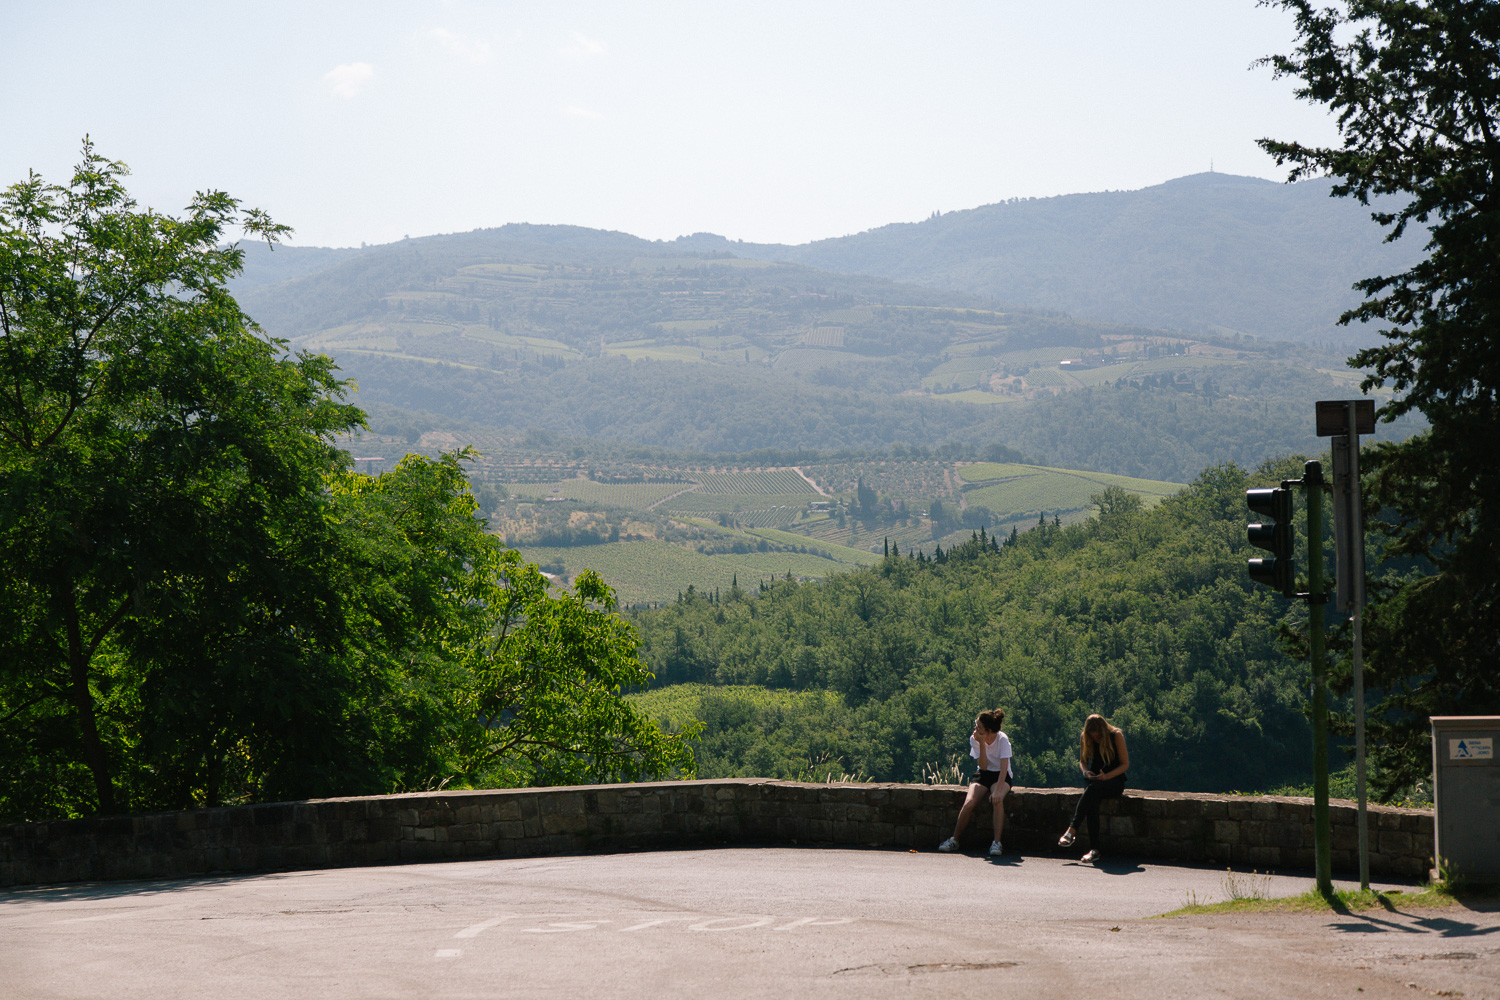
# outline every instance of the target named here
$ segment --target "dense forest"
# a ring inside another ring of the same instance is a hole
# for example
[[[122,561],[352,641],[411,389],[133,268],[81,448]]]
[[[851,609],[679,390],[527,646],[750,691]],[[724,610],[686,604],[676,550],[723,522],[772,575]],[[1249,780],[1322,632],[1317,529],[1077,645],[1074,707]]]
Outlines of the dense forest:
[[[948,551],[893,551],[882,562],[816,583],[788,581],[712,594],[690,593],[674,604],[633,615],[655,686],[638,703],[669,727],[696,717],[708,724],[697,753],[701,775],[831,773],[905,782],[952,769],[979,709],[1004,706],[1022,784],[1074,784],[1077,731],[1088,712],[1103,712],[1130,735],[1133,783],[1149,788],[1256,791],[1307,780],[1310,730],[1303,716],[1305,667],[1281,648],[1281,628],[1294,623],[1300,607],[1250,583],[1244,574],[1244,488],[1281,480],[1301,467],[1292,458],[1249,473],[1230,463],[1205,469],[1184,491],[1152,508],[1114,488],[1097,496],[1094,517],[1073,527],[1046,523],[999,538],[978,535]],[[673,685],[709,685],[684,698]]]

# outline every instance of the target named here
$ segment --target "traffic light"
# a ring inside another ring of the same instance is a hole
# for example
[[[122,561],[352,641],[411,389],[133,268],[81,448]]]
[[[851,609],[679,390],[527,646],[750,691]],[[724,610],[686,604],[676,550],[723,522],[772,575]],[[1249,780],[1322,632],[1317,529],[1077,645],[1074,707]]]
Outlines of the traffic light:
[[[1246,501],[1251,510],[1262,517],[1261,522],[1249,524],[1247,532],[1250,544],[1272,552],[1273,558],[1249,558],[1247,567],[1250,580],[1278,589],[1287,597],[1295,597],[1294,578],[1292,515],[1293,509],[1291,490],[1286,488],[1263,488],[1246,490]]]

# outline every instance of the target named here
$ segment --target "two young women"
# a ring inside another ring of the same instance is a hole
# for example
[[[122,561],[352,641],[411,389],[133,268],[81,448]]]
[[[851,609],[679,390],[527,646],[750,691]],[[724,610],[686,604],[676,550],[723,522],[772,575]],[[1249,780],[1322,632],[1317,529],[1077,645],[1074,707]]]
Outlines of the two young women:
[[[1074,843],[1080,823],[1087,823],[1091,850],[1082,858],[1086,862],[1096,862],[1102,857],[1098,804],[1104,799],[1118,797],[1123,793],[1129,765],[1128,750],[1123,732],[1098,714],[1090,714],[1080,735],[1079,765],[1086,784],[1072,821],[1057,843],[1066,848]],[[1015,780],[1011,765],[1012,749],[1009,739],[1000,729],[1005,714],[999,708],[978,715],[970,741],[970,754],[979,762],[979,776],[971,785],[957,820],[953,835],[938,846],[941,852],[957,851],[960,838],[980,802],[989,797],[992,802],[994,837],[988,853],[993,857],[1004,852],[1001,842],[1004,820],[1004,800]]]

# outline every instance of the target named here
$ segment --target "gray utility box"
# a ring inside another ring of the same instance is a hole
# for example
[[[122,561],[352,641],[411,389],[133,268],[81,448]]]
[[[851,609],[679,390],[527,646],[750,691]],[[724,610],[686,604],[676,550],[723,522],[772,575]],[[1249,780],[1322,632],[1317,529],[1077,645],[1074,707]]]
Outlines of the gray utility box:
[[[1500,746],[1500,716],[1431,717],[1434,762],[1435,850],[1437,865],[1456,877],[1489,882],[1500,881],[1500,759],[1495,755]]]

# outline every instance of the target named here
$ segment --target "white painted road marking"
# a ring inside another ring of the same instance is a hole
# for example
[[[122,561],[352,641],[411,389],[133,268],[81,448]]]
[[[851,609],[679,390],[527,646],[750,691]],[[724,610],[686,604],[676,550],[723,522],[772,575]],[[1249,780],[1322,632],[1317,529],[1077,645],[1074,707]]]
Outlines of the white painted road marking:
[[[688,927],[690,931],[704,932],[709,931],[730,931],[751,929],[765,926],[774,922],[774,918],[767,916],[756,918],[732,917],[716,918],[699,922]],[[730,921],[747,919],[752,921],[734,926],[718,927],[712,925]]]
[[[507,914],[471,926],[457,932],[454,937],[460,939],[475,937],[482,932],[507,920],[515,919],[517,915]]]
[[[686,915],[673,917],[659,918],[646,921],[629,927],[621,928],[621,932],[629,932],[636,931],[672,922],[681,921],[694,920],[696,915]]]
[[[569,931],[585,931],[595,929],[598,925],[611,922],[609,919],[591,919],[586,921],[568,922],[554,922],[545,928],[526,928],[521,932],[528,933],[559,933]]]
[[[438,949],[434,955],[434,959],[456,959],[462,954],[461,949]]]
[[[776,931],[785,931],[804,926],[833,926],[851,923],[856,919],[851,917],[837,918],[804,917],[772,929]]]

